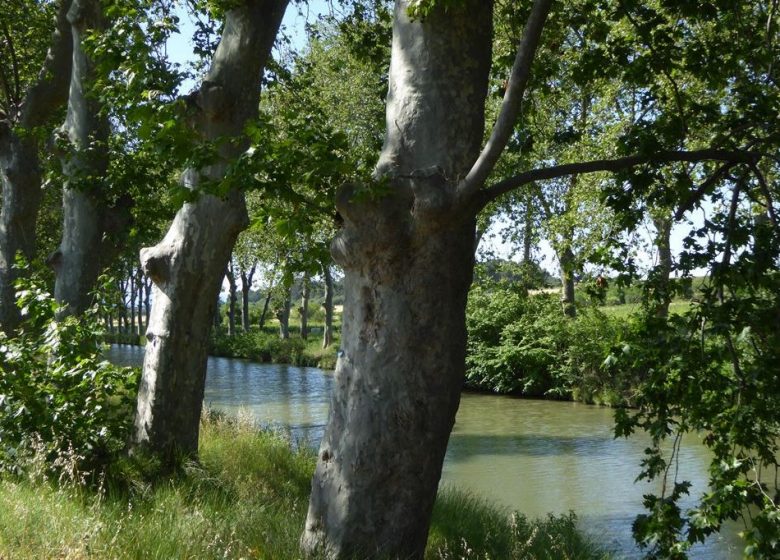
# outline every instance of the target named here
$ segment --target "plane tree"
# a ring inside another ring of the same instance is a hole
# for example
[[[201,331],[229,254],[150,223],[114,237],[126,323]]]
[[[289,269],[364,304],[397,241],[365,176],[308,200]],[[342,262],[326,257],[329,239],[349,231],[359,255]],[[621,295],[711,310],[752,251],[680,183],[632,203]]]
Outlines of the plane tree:
[[[310,552],[325,550],[334,557],[381,552],[395,557],[422,558],[448,437],[457,411],[464,373],[466,296],[472,278],[477,213],[495,198],[535,182],[595,172],[623,172],[630,176],[674,162],[712,162],[750,170],[761,161],[760,150],[742,134],[710,135],[705,143],[667,143],[649,131],[678,124],[675,114],[652,114],[638,127],[642,133],[618,140],[606,154],[581,154],[576,162],[546,162],[511,176],[491,181],[491,172],[513,134],[530,75],[554,82],[555,60],[566,51],[564,37],[573,27],[586,36],[580,79],[585,82],[604,71],[623,81],[658,77],[656,60],[643,43],[644,28],[636,29],[629,20],[654,14],[696,30],[716,24],[708,11],[702,16],[688,4],[656,6],[648,3],[552,2],[541,0],[521,6],[526,29],[516,38],[518,47],[501,110],[483,146],[485,104],[491,60],[493,3],[481,1],[397,1],[395,5],[385,140],[370,186],[381,190],[382,196],[361,196],[366,185],[346,185],[335,201],[344,223],[331,251],[345,272],[345,301],[341,356],[337,366],[329,421],[319,451],[302,545]],[[680,53],[698,49],[701,36],[687,34],[673,26],[661,30],[673,45],[666,66],[685,65]],[[766,13],[744,13],[738,16],[766,22]],[[744,78],[738,65],[727,71]],[[761,182],[745,175],[757,191]],[[650,98],[661,93],[647,85]],[[708,119],[718,120],[722,115],[706,113]]]
[[[42,147],[51,135],[68,97],[72,59],[72,37],[67,15],[71,2],[46,3],[12,0],[5,3],[0,18],[0,178],[2,182],[2,209],[0,213],[0,321],[6,334],[11,334],[20,320],[19,311],[16,305],[14,283],[16,276],[14,263],[18,251],[30,262],[37,256],[36,227],[38,213],[43,196],[42,190],[44,159]]]

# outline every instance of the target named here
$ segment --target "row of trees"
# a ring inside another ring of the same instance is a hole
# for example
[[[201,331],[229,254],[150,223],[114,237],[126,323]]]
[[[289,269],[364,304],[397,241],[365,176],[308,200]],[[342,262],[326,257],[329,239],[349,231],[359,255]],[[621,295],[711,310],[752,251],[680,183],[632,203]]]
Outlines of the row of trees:
[[[705,430],[720,461],[738,465],[717,479],[723,490],[731,479],[747,480],[740,495],[716,494],[696,516],[684,519],[674,504],[683,487],[651,504],[648,539],[672,552],[680,538],[700,539],[746,507],[758,507],[766,523],[751,538],[766,548],[777,533],[776,505],[760,479],[749,479],[750,468],[776,468],[778,410],[755,403],[777,394],[777,335],[753,318],[758,309],[771,326],[777,303],[778,227],[777,4],[600,0],[508,2],[477,0],[396,0],[391,13],[383,2],[348,2],[338,41],[324,37],[290,67],[269,58],[288,0],[247,0],[187,4],[202,15],[196,48],[205,72],[196,91],[178,95],[179,72],[165,60],[164,44],[178,20],[170,2],[151,0],[66,0],[53,4],[14,0],[6,15],[1,76],[5,104],[0,126],[3,191],[0,276],[3,329],[13,334],[20,317],[13,303],[14,255],[40,256],[34,233],[46,166],[63,179],[61,242],[49,258],[63,315],[86,310],[98,276],[123,247],[140,248],[141,271],[153,283],[146,350],[130,452],[153,455],[170,467],[180,455],[196,455],[209,337],[224,274],[244,253],[235,241],[250,224],[266,248],[275,233],[296,241],[283,257],[309,276],[330,270],[328,251],[344,272],[345,300],[342,341],[328,426],[319,451],[302,548],[336,557],[380,551],[394,557],[421,557],[464,377],[466,342],[465,304],[473,273],[475,247],[489,217],[502,207],[517,217],[527,241],[541,210],[564,273],[564,301],[573,314],[572,274],[586,258],[576,247],[593,248],[592,237],[608,241],[586,256],[632,274],[630,235],[647,216],[656,224],[661,259],[649,276],[647,329],[631,343],[647,350],[665,336],[665,352],[642,352],[621,367],[641,369],[648,383],[640,414],[621,429],[649,428],[654,445],[648,476],[664,475],[670,462],[661,453],[664,438],[690,430]],[[682,321],[667,319],[671,270],[709,268],[712,282],[701,305]],[[696,208],[706,209],[705,227],[692,230],[676,265],[671,259],[667,232]],[[31,16],[58,22],[51,41],[23,41],[8,30]],[[67,101],[64,125],[48,150],[43,149]],[[680,380],[675,360],[682,355],[693,384]],[[699,352],[684,350],[682,340],[702,340]],[[386,90],[384,137],[377,135]],[[39,75],[26,62],[43,59],[48,52]],[[333,68],[345,65],[356,86]],[[263,82],[270,94],[259,100]],[[722,348],[713,362],[711,347]]]

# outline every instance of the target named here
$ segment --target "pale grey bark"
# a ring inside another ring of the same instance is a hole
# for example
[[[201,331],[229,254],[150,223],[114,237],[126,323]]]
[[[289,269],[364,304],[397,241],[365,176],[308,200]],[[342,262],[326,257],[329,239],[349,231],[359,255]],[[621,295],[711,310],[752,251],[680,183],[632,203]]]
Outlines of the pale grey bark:
[[[12,334],[20,319],[19,311],[15,303],[14,283],[17,276],[13,267],[18,251],[29,261],[34,258],[36,249],[35,232],[39,207],[42,200],[38,134],[33,130],[48,123],[67,100],[72,60],[72,40],[70,23],[66,20],[71,1],[63,0],[60,4],[51,46],[38,79],[29,89],[19,107],[7,116],[7,120],[0,119],[0,180],[2,184],[2,208],[0,212],[0,325],[7,334]]]
[[[476,229],[474,215],[458,211],[457,185],[477,159],[484,130],[484,107],[491,56],[492,1],[467,0],[462,7],[438,8],[422,23],[409,21],[406,0],[396,1],[385,144],[375,174],[388,180],[392,193],[375,201],[354,201],[346,188],[336,201],[345,225],[331,247],[334,258],[345,270],[345,303],[342,331],[342,351],[336,370],[328,424],[320,447],[302,545],[306,552],[336,558],[359,557],[422,558],[446,446],[458,406],[463,379],[466,341],[465,302],[473,271],[473,252]]]
[[[160,457],[165,465],[170,465],[179,453],[192,456],[197,453],[199,422],[205,383],[208,338],[221,281],[238,234],[248,223],[245,201],[242,192],[233,189],[224,199],[202,194],[193,202],[187,203],[180,209],[164,239],[157,246],[141,250],[142,265],[155,284],[152,311],[147,332],[147,343],[132,442],[134,452],[144,449]],[[185,184],[196,189],[201,179],[220,180],[233,160],[246,149],[243,131],[247,121],[256,116],[259,103],[260,79],[287,4],[287,0],[244,0],[227,12],[223,33],[208,72],[199,90],[189,98],[190,106],[195,115],[193,126],[204,139],[233,138],[237,140],[220,144],[221,161],[206,168],[187,170]]]
[[[308,275],[302,278],[301,295],[300,322],[300,337],[305,340],[308,338],[308,310],[310,295],[310,288]]]
[[[68,148],[62,158],[63,173],[66,179],[63,195],[63,229],[61,244],[49,260],[55,271],[55,298],[63,307],[60,315],[81,314],[91,303],[91,293],[106,257],[105,253],[110,246],[103,241],[109,210],[100,186],[108,167],[107,145],[109,132],[108,118],[98,100],[89,90],[95,79],[94,64],[89,58],[82,44],[86,34],[95,29],[102,29],[106,25],[99,0],[73,0],[68,14],[73,36],[73,61],[66,120],[61,130],[68,140]],[[131,306],[131,325],[134,312]]]
[[[523,97],[530,75],[531,68],[546,20],[552,5],[552,0],[535,0],[523,32],[523,36],[514,61],[499,114],[487,143],[476,161],[459,187],[461,197],[474,195],[482,187],[498,160],[514,130],[515,123],[519,114]]]
[[[322,267],[325,290],[325,295],[323,304],[325,317],[322,348],[326,349],[332,344],[333,334],[333,281],[330,264],[323,264]]]

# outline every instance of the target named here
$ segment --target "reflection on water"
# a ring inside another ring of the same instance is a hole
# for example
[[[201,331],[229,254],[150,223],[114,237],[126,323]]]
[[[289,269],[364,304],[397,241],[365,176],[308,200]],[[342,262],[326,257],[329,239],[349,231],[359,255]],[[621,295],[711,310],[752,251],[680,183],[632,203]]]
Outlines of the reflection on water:
[[[444,465],[443,483],[469,490],[499,504],[532,517],[575,511],[585,527],[623,557],[640,557],[631,538],[631,522],[641,510],[642,494],[653,488],[645,483],[633,483],[638,471],[637,465],[648,442],[638,438],[614,440],[612,412],[608,409],[572,403],[517,399],[487,395],[464,394],[450,441]],[[205,402],[209,406],[230,412],[245,410],[260,423],[284,430],[296,441],[316,447],[323,433],[327,416],[332,377],[318,369],[257,363],[225,358],[209,358]],[[692,496],[705,489],[708,458],[706,448],[691,439],[683,444],[679,463],[679,478],[693,481]],[[692,549],[691,558],[726,560],[740,557],[738,542],[733,527],[726,536]],[[119,364],[140,365],[143,358],[143,348],[113,345],[108,352],[109,359]]]

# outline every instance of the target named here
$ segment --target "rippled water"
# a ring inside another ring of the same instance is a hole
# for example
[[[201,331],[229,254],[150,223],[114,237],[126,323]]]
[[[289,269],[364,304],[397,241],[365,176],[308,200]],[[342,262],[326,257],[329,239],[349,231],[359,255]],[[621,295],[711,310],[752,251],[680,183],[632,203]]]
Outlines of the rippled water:
[[[646,442],[639,438],[614,440],[612,412],[608,409],[572,403],[521,399],[488,395],[464,394],[447,451],[442,482],[463,489],[467,489],[494,502],[532,517],[553,513],[576,512],[583,526],[601,542],[619,552],[620,557],[637,558],[642,555],[634,548],[630,524],[641,509],[642,496],[651,486],[634,482]],[[327,416],[332,376],[318,369],[256,363],[226,358],[209,358],[205,404],[229,412],[244,410],[263,424],[278,427],[300,443],[316,446],[322,435]],[[705,489],[708,452],[698,441],[683,442],[679,463],[679,478],[693,481],[693,496]],[[721,538],[693,548],[691,558],[717,560],[740,558],[738,539],[732,526]],[[142,361],[143,348],[128,346],[111,346],[107,356],[116,363],[139,366]]]

